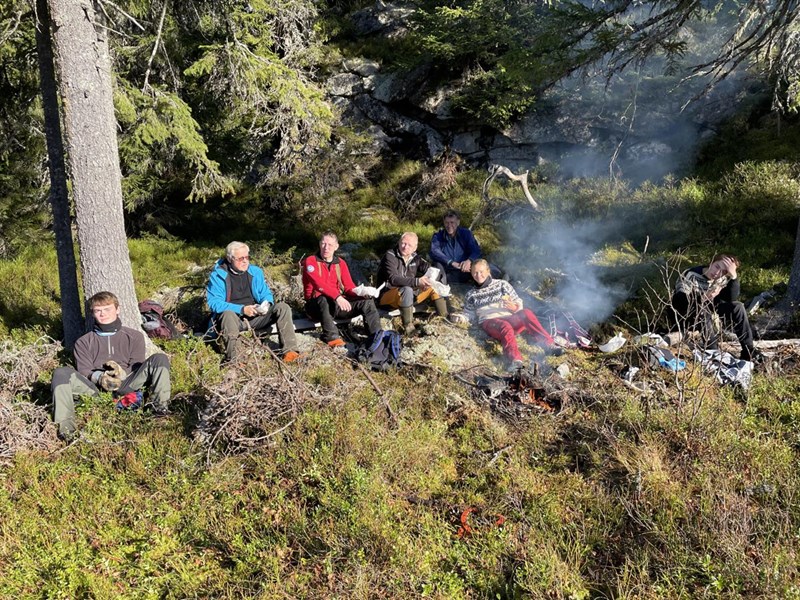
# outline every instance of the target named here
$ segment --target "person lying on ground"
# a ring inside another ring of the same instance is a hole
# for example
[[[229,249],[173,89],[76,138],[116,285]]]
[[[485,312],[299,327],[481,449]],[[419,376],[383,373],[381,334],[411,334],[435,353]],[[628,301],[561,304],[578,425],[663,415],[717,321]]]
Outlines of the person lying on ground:
[[[334,254],[339,247],[338,239],[335,233],[329,231],[322,234],[319,241],[319,252],[302,260],[302,277],[306,311],[309,317],[322,323],[322,341],[334,348],[345,345],[336,324],[335,319],[347,319],[363,314],[365,327],[371,337],[381,329],[380,318],[373,299],[369,297],[359,297],[346,262]]]
[[[481,257],[481,249],[475,237],[469,228],[460,226],[460,214],[454,210],[448,210],[443,216],[443,227],[433,235],[431,242],[430,255],[434,267],[439,268],[442,274],[441,280],[443,284],[462,283],[472,283],[471,270],[472,263]],[[491,274],[495,278],[499,278],[501,274],[497,267],[490,265]]]
[[[218,341],[225,355],[225,360],[231,362],[239,357],[241,349],[239,335],[249,329],[261,337],[268,335],[274,323],[276,327],[284,362],[292,362],[300,357],[290,307],[284,302],[275,303],[272,292],[266,282],[263,269],[250,264],[249,245],[236,241],[227,244],[225,258],[219,259],[212,270],[206,289],[206,301],[212,313],[210,328],[218,334]]]
[[[117,398],[136,393],[147,387],[148,397],[145,405],[150,407],[155,415],[168,414],[171,392],[169,357],[162,353],[154,354],[145,360],[145,341],[143,332],[121,325],[119,299],[112,292],[104,291],[91,296],[88,303],[94,322],[91,330],[76,341],[73,351],[76,368],[66,366],[57,368],[53,375],[51,387],[53,400],[54,420],[61,438],[69,441],[75,434],[76,430],[74,397],[79,396],[96,396],[101,390],[111,392]]]
[[[671,301],[675,321],[682,333],[697,327],[700,328],[704,349],[718,349],[720,335],[714,324],[714,314],[718,315],[724,327],[732,328],[741,346],[741,359],[751,361],[760,356],[754,348],[753,333],[745,307],[738,299],[740,292],[740,282],[738,277],[739,259],[731,254],[717,254],[707,266],[697,266],[686,270],[679,277]]]
[[[487,334],[500,342],[505,356],[508,360],[512,369],[522,368],[524,364],[516,339],[517,334],[526,333],[532,336],[536,342],[544,347],[547,354],[558,355],[563,351],[554,344],[554,340],[543,327],[536,316],[530,309],[524,308],[522,301],[511,284],[504,280],[492,278],[488,262],[483,259],[479,259],[472,263],[471,274],[476,286],[466,293],[464,304],[465,313],[470,320],[478,323]]]
[[[378,285],[385,285],[385,291],[381,294],[378,304],[387,309],[400,309],[402,323],[405,335],[415,332],[414,319],[414,303],[432,302],[438,315],[447,318],[448,312],[446,300],[436,293],[428,276],[430,264],[416,253],[419,238],[415,232],[404,232],[396,246],[385,253],[381,261],[378,273]]]

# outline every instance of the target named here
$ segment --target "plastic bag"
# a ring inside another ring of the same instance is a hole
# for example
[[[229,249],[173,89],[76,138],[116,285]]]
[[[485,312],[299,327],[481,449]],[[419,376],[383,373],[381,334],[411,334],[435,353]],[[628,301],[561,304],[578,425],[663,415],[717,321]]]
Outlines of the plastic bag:
[[[602,352],[607,353],[613,352],[619,350],[627,341],[621,332],[619,332],[607,342],[602,345],[597,346]]]

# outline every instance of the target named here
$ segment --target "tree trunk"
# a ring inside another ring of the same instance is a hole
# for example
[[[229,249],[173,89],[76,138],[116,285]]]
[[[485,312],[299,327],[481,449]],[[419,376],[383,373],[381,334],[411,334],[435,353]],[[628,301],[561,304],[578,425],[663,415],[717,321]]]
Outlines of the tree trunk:
[[[41,92],[43,101],[44,127],[48,153],[48,162],[50,178],[50,200],[53,217],[53,226],[58,260],[59,280],[65,346],[70,349],[84,330],[84,322],[81,307],[77,276],[77,269],[72,235],[64,151],[60,120],[50,32],[50,19],[46,0],[37,0],[36,7],[37,16],[36,37]]]
[[[119,297],[123,324],[140,329],[140,321],[124,225],[121,181],[112,90],[112,77],[106,30],[98,23],[94,4],[89,0],[47,0],[53,25],[53,36],[59,87],[63,105],[66,147],[69,161],[75,206],[84,294],[86,298],[100,291],[111,291]],[[91,321],[91,313],[87,310],[87,321]]]
[[[799,222],[796,238],[795,248],[791,272],[789,281],[787,297],[792,307],[797,307],[800,303],[800,224]]]

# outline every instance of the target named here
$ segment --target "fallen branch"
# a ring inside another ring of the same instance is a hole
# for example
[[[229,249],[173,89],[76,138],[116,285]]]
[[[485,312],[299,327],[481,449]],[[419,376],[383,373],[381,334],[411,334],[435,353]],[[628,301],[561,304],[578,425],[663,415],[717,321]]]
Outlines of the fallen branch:
[[[355,364],[365,376],[376,392],[381,398],[387,411],[387,414],[394,428],[398,427],[399,422],[388,400],[380,388],[370,374],[366,369],[363,364],[353,359],[348,358],[351,362]]]
[[[487,467],[492,466],[499,458],[503,453],[508,451],[513,448],[513,444],[509,444],[501,448],[495,452],[491,460],[487,463]]]
[[[481,195],[482,203],[482,207],[478,212],[470,225],[470,229],[474,228],[482,216],[484,211],[492,203],[492,199],[489,194],[489,189],[491,184],[498,175],[504,175],[510,180],[518,182],[522,188],[524,196],[534,211],[538,212],[541,210],[538,204],[532,196],[528,187],[528,171],[518,175],[513,173],[510,169],[504,166],[495,164],[490,166],[489,171],[490,174],[484,182]]]
[[[768,340],[758,340],[754,341],[754,346],[759,349],[772,349],[784,347],[789,346],[800,346],[800,339],[794,338],[796,339]]]

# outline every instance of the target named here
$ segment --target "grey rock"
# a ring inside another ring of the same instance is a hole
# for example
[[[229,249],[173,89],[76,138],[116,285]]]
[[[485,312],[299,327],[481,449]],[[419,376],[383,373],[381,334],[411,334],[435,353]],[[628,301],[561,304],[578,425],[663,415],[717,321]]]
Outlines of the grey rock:
[[[429,65],[421,65],[409,72],[394,71],[390,73],[377,75],[375,78],[375,88],[372,95],[378,100],[387,103],[395,102],[404,99],[408,98],[420,89],[430,70]]]
[[[334,96],[353,96],[363,91],[363,81],[361,76],[353,73],[341,73],[329,78],[326,83],[327,88],[329,93]]]
[[[458,154],[467,155],[475,154],[484,151],[480,142],[481,138],[480,132],[476,132],[468,132],[456,134],[451,141],[451,149]]]
[[[354,73],[363,77],[367,77],[377,74],[380,70],[380,66],[378,62],[363,58],[357,57],[343,61],[343,69],[347,72]]]
[[[390,37],[396,37],[405,33],[408,19],[413,13],[413,9],[378,0],[374,6],[353,13],[350,18],[355,34],[361,36],[380,34]]]

